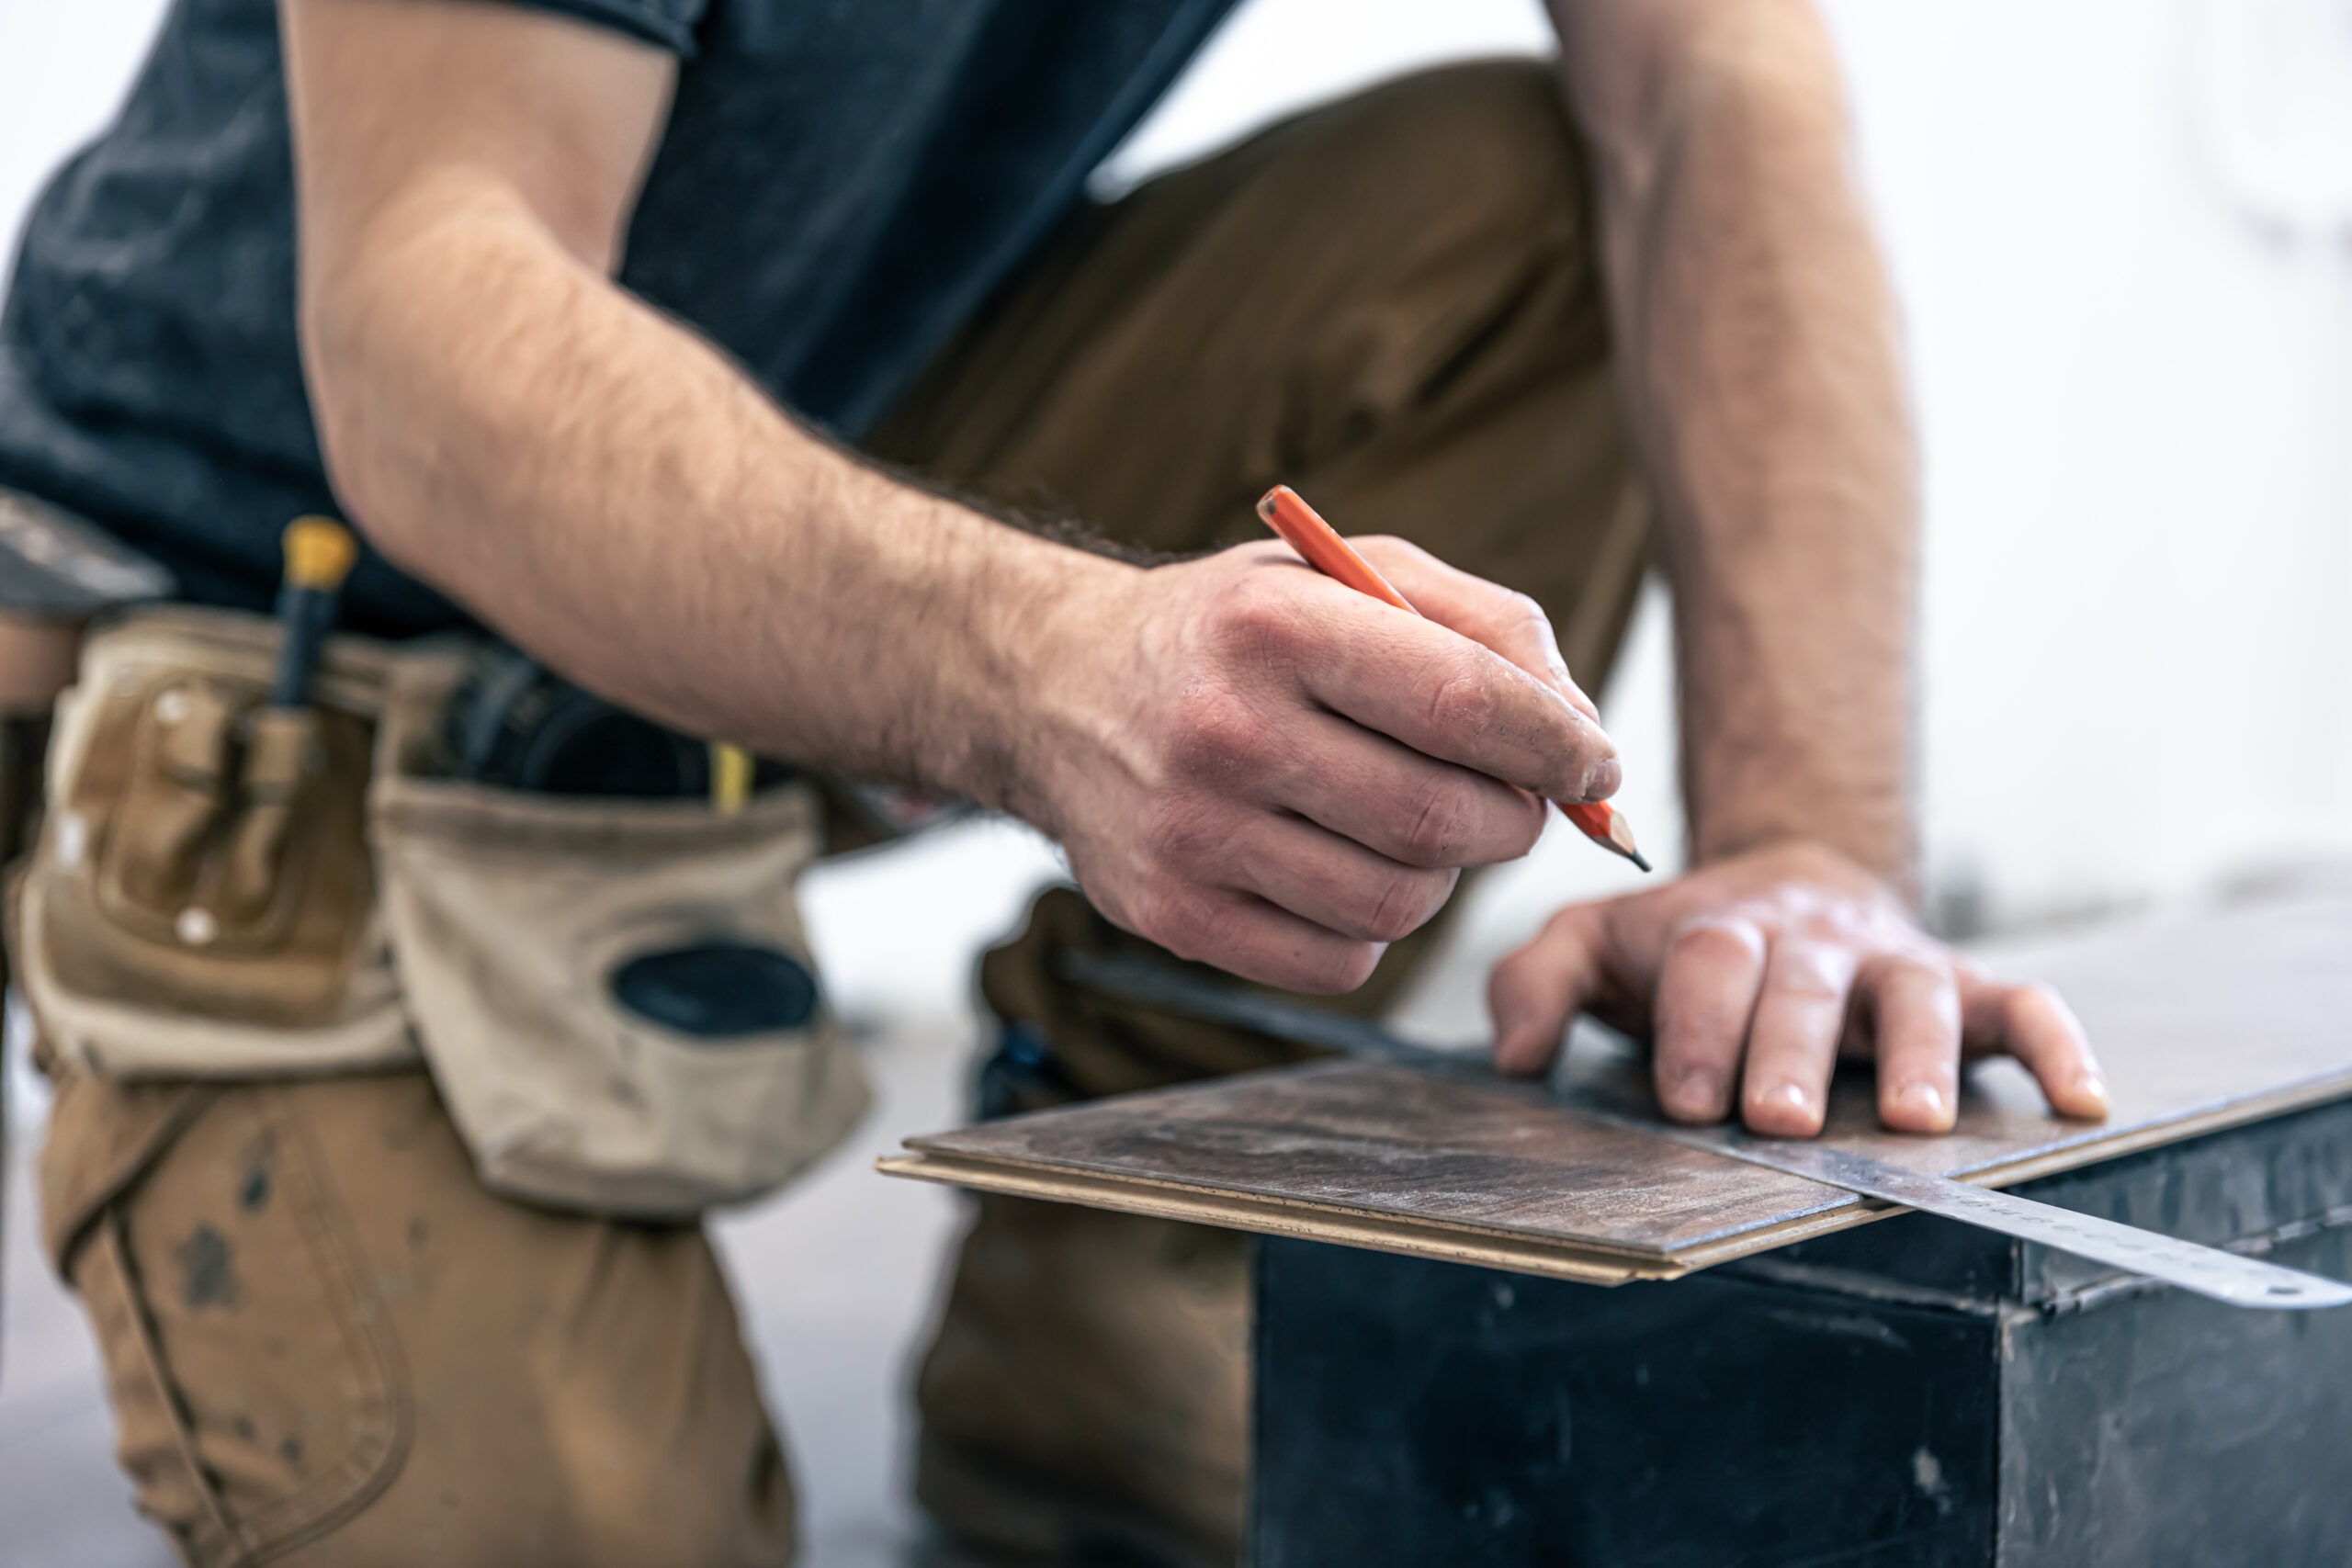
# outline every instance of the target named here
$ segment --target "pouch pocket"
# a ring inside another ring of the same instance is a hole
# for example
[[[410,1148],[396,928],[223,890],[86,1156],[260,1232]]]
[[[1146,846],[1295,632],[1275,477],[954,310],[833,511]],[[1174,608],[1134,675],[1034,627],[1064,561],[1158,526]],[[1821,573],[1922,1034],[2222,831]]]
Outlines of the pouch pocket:
[[[379,921],[364,820],[381,651],[359,639],[338,639],[322,660],[314,705],[296,712],[266,706],[277,635],[265,618],[177,608],[139,615],[89,639],[76,686],[61,698],[48,779],[51,811],[21,889],[19,969],[28,998],[54,1049],[99,1077],[225,1076],[336,1069],[414,1060]]]
[[[395,961],[427,1063],[486,1185],[514,1197],[608,1214],[672,1219],[766,1192],[837,1145],[863,1113],[870,1098],[859,1066],[817,993],[795,887],[820,844],[817,797],[802,784],[768,791],[730,815],[692,800],[608,800],[515,793],[430,776],[433,725],[463,665],[404,660],[387,699],[369,814]]]

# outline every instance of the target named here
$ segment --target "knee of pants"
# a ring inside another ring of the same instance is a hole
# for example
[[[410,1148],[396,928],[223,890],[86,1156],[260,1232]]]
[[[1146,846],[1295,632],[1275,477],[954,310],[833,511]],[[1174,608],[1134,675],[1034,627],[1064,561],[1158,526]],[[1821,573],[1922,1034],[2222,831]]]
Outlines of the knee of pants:
[[[791,1489],[716,1261],[698,1228],[621,1225],[510,1204],[483,1190],[423,1074],[215,1089],[131,1183],[107,1191],[65,1260],[99,1340],[117,1421],[119,1457],[146,1513],[198,1568],[264,1561],[294,1564],[782,1563],[792,1555]],[[61,1103],[51,1138],[103,1147],[111,1140],[106,1085],[80,1085]],[[68,1146],[52,1169],[76,1169]]]
[[[1571,118],[1554,65],[1541,61],[1496,61],[1442,68],[1398,80],[1313,114],[1268,138],[1273,148],[1295,138],[1295,143],[1268,164],[1267,178],[1295,178],[1321,187],[1317,207],[1349,197],[1374,215],[1365,221],[1393,226],[1405,254],[1430,245],[1448,250],[1475,235],[1499,265],[1524,265],[1511,252],[1531,245],[1565,250],[1589,261],[1595,254],[1589,212],[1591,186],[1586,141]]]
[[[1236,1232],[989,1195],[961,1245],[944,1314],[919,1373],[916,1393],[924,1428],[916,1494],[940,1529],[964,1541],[1006,1539],[1015,1521],[1059,1520],[1064,1530],[1122,1526],[1146,1540],[1187,1544],[1168,1562],[1232,1562],[1239,1551],[1246,1485],[1250,1370],[1249,1238]]]

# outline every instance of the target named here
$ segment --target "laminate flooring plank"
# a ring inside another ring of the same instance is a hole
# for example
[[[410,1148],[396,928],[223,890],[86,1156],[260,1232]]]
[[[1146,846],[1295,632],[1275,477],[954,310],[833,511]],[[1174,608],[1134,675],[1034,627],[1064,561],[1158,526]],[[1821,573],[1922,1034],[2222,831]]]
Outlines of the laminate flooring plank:
[[[1269,1196],[1661,1254],[1709,1233],[1768,1224],[1848,1200],[1815,1182],[1770,1171],[1724,1173],[1724,1160],[1585,1117],[1549,1100],[1540,1090],[1447,1079],[1401,1067],[1338,1060],[1136,1095],[909,1141],[919,1151]]]

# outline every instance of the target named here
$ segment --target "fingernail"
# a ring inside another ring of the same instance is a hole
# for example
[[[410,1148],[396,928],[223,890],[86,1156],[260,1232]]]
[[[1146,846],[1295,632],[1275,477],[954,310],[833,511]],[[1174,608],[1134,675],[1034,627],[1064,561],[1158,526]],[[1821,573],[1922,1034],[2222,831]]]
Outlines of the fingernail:
[[[2086,1074],[2076,1081],[2078,1091],[2088,1097],[2105,1103],[2109,1099],[2107,1086],[2097,1074]]]
[[[1622,783],[1622,765],[1616,757],[1611,756],[1593,765],[1589,771],[1580,787],[1580,799],[1587,801],[1596,801],[1609,798],[1616,793]]]
[[[1693,1069],[1682,1073],[1674,1082],[1673,1097],[1677,1104],[1688,1110],[1703,1113],[1713,1111],[1721,1102],[1722,1077],[1718,1075],[1704,1069]]]
[[[1804,1089],[1795,1083],[1787,1083],[1767,1090],[1758,1097],[1758,1105],[1775,1104],[1784,1105],[1801,1112],[1809,1113],[1811,1109],[1810,1098]]]
[[[1941,1121],[1946,1106],[1945,1097],[1938,1087],[1930,1083],[1916,1082],[1899,1088],[1893,1098],[1894,1106],[1898,1109],[1918,1111],[1929,1120]]]

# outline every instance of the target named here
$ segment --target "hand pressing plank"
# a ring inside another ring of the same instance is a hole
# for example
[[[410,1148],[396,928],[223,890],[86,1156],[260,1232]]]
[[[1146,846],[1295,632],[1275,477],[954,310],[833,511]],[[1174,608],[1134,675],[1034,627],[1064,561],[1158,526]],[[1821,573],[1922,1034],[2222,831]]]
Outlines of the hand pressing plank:
[[[2009,1053],[2031,1070],[2059,1114],[2095,1119],[2106,1115],[2106,1090],[2078,1021],[2048,987],[1999,982],[1919,930],[1898,901],[1870,874],[1834,852],[1800,842],[1727,858],[1656,890],[1562,908],[1536,938],[1498,964],[1488,987],[1500,1069],[1525,1076],[1549,1069],[1568,1020],[1579,1010],[1653,1043],[1657,1093],[1666,1115],[1685,1122],[1713,1122],[1736,1111],[1756,1133],[1808,1137],[1821,1131],[1829,1077],[1838,1055],[1876,1060],[1881,1119],[1891,1129],[1930,1134],[1950,1131],[1956,1112],[1958,1065],[1964,1055]]]

